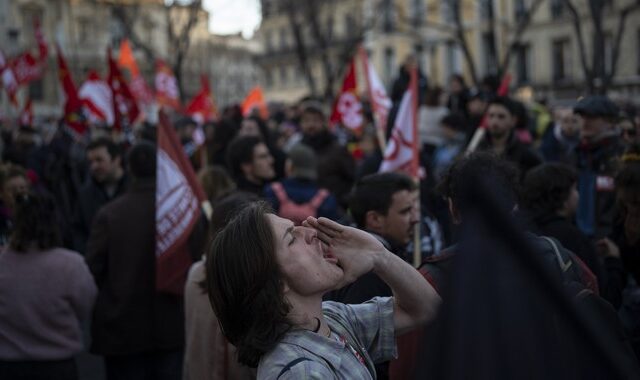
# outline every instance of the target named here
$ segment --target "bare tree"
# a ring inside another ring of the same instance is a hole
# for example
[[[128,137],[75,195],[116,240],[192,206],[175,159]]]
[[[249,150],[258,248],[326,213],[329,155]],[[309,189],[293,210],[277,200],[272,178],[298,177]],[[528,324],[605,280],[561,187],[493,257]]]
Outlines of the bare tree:
[[[298,63],[306,78],[312,96],[321,95],[326,101],[335,96],[336,84],[341,76],[347,64],[352,57],[357,47],[363,40],[366,32],[374,26],[376,18],[362,20],[354,17],[351,28],[346,35],[339,36],[334,32],[336,8],[341,2],[337,0],[308,0],[303,2],[294,0],[285,0],[281,3],[285,10],[293,36]],[[316,59],[319,61],[322,69],[324,87],[322,93],[320,93],[312,71],[311,62]]]
[[[562,0],[569,11],[578,44],[581,65],[585,79],[586,91],[591,94],[606,94],[610,87],[617,70],[617,63],[619,58],[622,38],[626,25],[627,18],[631,12],[640,9],[640,0],[634,0],[616,9],[615,13],[617,29],[613,38],[611,53],[611,61],[608,69],[605,60],[605,34],[603,23],[606,8],[614,5],[609,5],[610,0],[590,0],[586,3],[582,0]],[[588,9],[588,18],[591,22],[593,31],[593,45],[591,51],[592,55],[590,64],[587,54],[583,24],[585,16],[581,13],[582,9],[577,4],[587,5]]]
[[[183,82],[182,78],[184,61],[188,53],[192,40],[192,32],[198,21],[198,17],[202,11],[202,0],[180,1],[165,1],[164,9],[166,20],[166,33],[169,45],[168,62],[174,72],[180,92],[180,96],[184,99]],[[135,2],[129,4],[113,3],[111,11],[112,15],[119,23],[125,37],[129,39],[134,46],[142,51],[149,62],[154,62],[158,55],[150,43],[142,38],[134,27],[135,24],[144,20],[146,16],[141,5]]]

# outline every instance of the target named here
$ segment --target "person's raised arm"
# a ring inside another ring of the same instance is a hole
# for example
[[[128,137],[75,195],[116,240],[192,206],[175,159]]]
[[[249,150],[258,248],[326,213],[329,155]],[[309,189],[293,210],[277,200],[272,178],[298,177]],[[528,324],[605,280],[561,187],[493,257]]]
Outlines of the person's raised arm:
[[[330,246],[332,253],[337,257],[338,261],[344,272],[344,279],[340,287],[352,282],[360,276],[372,270],[393,290],[395,306],[394,313],[395,333],[399,335],[423,324],[435,316],[440,299],[433,287],[427,282],[417,270],[397,256],[388,251],[378,240],[369,233],[350,227],[344,226],[325,218],[318,219],[310,217],[306,220],[305,225],[318,230],[318,237]]]

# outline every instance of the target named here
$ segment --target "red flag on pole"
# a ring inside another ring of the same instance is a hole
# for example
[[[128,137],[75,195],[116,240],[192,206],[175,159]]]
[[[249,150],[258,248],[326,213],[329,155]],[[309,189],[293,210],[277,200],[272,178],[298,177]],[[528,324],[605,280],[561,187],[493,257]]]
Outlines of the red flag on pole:
[[[415,66],[411,71],[411,78],[409,87],[404,94],[395,121],[391,137],[384,151],[384,157],[379,170],[380,172],[395,171],[401,171],[406,173],[414,178],[418,178],[419,172],[419,159],[417,121],[417,106],[418,102],[417,81],[417,69]]]
[[[82,135],[86,132],[88,128],[82,109],[82,102],[79,97],[77,89],[69,71],[66,61],[57,43],[55,46],[57,54],[59,71],[58,72],[59,79],[66,97],[64,108],[64,118],[66,125],[79,134]]]
[[[155,85],[156,93],[156,98],[159,105],[169,107],[178,110],[180,109],[180,94],[176,79],[170,67],[166,63],[159,59],[156,63]]]
[[[269,117],[267,107],[262,90],[261,86],[256,86],[251,90],[243,101],[242,106],[242,110],[243,116],[249,116],[255,108],[258,108],[259,112],[261,118],[265,120]]]
[[[334,126],[340,123],[358,135],[362,132],[362,128],[364,119],[362,112],[363,107],[357,95],[357,86],[355,66],[355,56],[350,63],[346,74],[344,80],[341,91],[333,105],[333,110],[330,119],[330,124]]]
[[[200,124],[214,120],[217,116],[217,112],[210,89],[208,79],[205,75],[201,75],[201,91],[194,97],[186,108],[184,112]]]
[[[113,102],[114,126],[115,130],[122,130],[122,128],[132,125],[141,114],[135,99],[130,90],[119,68],[111,54],[111,49],[108,49],[109,76],[107,81],[112,92]]]
[[[159,117],[158,133],[156,207],[156,288],[160,291],[164,291],[177,294],[182,294],[187,273],[191,263],[191,257],[188,248],[188,239],[201,214],[200,205],[205,199],[205,194],[196,178],[194,171],[166,114],[161,111]]]
[[[365,69],[365,77],[367,81],[367,86],[377,132],[379,143],[384,151],[388,115],[392,105],[392,101],[387,95],[385,87],[372,64],[370,64],[367,54],[362,45],[359,49],[362,62]]]

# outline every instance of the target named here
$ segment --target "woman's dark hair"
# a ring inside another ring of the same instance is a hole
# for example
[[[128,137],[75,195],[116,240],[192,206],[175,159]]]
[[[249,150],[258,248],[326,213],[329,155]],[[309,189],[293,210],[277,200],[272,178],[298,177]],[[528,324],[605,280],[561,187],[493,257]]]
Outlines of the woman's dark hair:
[[[284,295],[283,275],[276,259],[276,242],[273,229],[267,218],[268,208],[264,202],[258,202],[245,207],[217,234],[207,253],[206,267],[207,285],[209,298],[223,333],[228,340],[237,347],[238,362],[255,368],[261,357],[275,346],[283,334],[291,328],[286,318],[291,308]]]
[[[41,195],[29,194],[19,194],[15,198],[16,205],[14,213],[14,224],[9,243],[10,248],[18,252],[26,252],[33,245],[40,250],[45,250],[56,247],[61,246],[61,240],[55,205],[54,201],[49,197]]]
[[[220,230],[225,227],[231,218],[240,210],[247,205],[251,203],[260,201],[260,198],[255,194],[243,191],[240,191],[224,195],[216,200],[216,202],[213,206],[213,210],[209,227],[208,237],[207,241],[211,243],[215,238]],[[201,287],[205,293],[207,292],[206,273],[205,278],[200,284]]]
[[[577,175],[574,169],[564,164],[556,163],[547,163],[530,170],[525,177],[522,195],[523,206],[531,212],[533,216],[540,216],[554,214],[559,210],[570,196],[572,186],[576,185],[577,179]]]

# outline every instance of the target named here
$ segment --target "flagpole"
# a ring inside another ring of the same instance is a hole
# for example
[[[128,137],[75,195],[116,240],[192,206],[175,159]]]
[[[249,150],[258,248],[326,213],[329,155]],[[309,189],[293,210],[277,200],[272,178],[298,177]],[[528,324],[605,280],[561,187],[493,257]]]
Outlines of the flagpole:
[[[359,48],[359,53],[361,57],[361,62],[364,68],[365,78],[367,85],[367,90],[373,116],[374,123],[376,131],[376,135],[377,139],[381,152],[384,152],[386,148],[386,137],[383,132],[382,128],[377,124],[380,122],[377,118],[373,103],[375,100],[373,94],[371,83],[369,76],[369,70],[368,65],[369,65],[367,53],[360,43]]]
[[[419,155],[418,130],[417,121],[418,106],[419,102],[417,65],[411,68],[410,77],[410,85],[412,93],[412,100],[413,136],[414,152],[411,165],[411,169],[417,188],[418,197],[417,202],[418,222],[414,226],[413,264],[416,269],[421,265],[422,259],[421,240],[420,233],[422,220],[421,209],[420,185],[419,166],[420,168]]]

